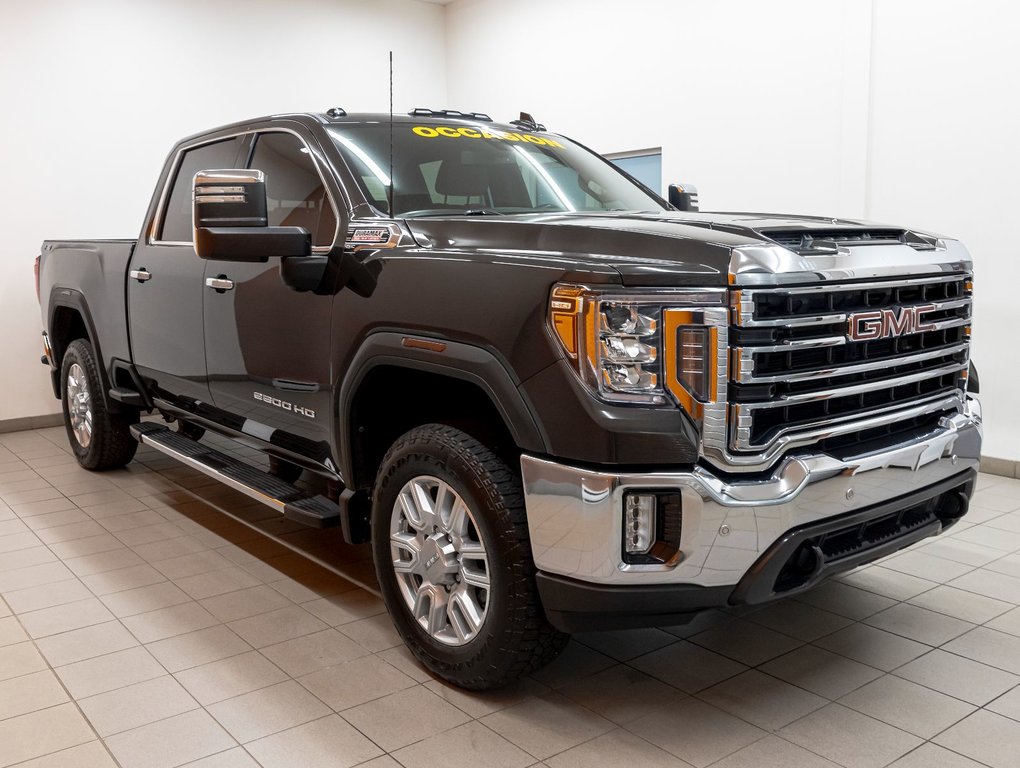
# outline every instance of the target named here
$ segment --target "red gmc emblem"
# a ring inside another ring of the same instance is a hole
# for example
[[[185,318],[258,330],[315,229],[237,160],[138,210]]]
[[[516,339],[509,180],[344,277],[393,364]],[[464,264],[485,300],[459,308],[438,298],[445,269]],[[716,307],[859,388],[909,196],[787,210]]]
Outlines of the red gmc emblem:
[[[935,304],[926,304],[899,308],[898,312],[893,308],[855,313],[848,316],[848,338],[853,341],[875,340],[933,330],[934,323],[923,323],[922,316],[935,310]]]

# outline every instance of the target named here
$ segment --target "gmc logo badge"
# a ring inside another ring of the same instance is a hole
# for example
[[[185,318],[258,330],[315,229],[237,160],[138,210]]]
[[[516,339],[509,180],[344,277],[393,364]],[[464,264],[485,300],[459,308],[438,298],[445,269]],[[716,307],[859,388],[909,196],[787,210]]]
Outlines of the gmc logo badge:
[[[923,322],[922,316],[936,310],[934,303],[900,308],[898,312],[894,308],[855,313],[848,316],[848,338],[853,341],[862,341],[875,340],[933,330],[935,324]]]

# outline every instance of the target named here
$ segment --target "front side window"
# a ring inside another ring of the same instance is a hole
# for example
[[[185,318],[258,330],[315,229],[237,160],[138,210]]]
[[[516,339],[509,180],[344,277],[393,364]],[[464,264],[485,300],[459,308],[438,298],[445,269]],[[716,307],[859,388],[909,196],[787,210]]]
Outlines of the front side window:
[[[336,215],[324,185],[309,151],[298,137],[289,133],[271,132],[258,135],[250,167],[264,172],[266,177],[268,220],[269,226],[292,226],[303,227],[311,233],[313,246],[330,246],[333,242],[337,226]]]
[[[409,217],[473,212],[507,214],[550,212],[663,211],[663,203],[640,188],[607,161],[562,137],[544,133],[506,132],[487,125],[418,124],[403,121],[393,126],[392,159],[390,153],[390,126],[385,123],[354,123],[330,127],[328,131],[366,195],[380,211],[387,211],[392,166],[394,215]]]
[[[194,175],[202,170],[227,169],[235,167],[242,138],[241,136],[199,146],[185,151],[178,166],[158,237],[159,241],[174,242],[192,242],[193,237],[192,224],[192,188]]]

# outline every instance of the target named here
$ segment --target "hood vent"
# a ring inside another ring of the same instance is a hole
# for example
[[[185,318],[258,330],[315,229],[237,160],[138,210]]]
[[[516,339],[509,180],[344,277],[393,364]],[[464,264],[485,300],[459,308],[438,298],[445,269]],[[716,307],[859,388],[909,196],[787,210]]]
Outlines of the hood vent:
[[[905,244],[917,250],[931,250],[935,248],[934,240],[906,230],[884,228],[862,229],[801,229],[790,229],[760,230],[760,234],[789,249],[803,255],[837,252],[839,246]]]

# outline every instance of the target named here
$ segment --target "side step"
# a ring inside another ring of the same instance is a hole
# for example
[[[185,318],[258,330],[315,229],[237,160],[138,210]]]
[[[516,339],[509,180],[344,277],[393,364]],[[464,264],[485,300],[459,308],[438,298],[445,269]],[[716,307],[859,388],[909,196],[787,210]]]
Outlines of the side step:
[[[141,443],[149,446],[191,467],[280,512],[287,518],[313,527],[324,528],[340,524],[341,514],[338,504],[321,495],[313,495],[241,461],[228,456],[157,423],[142,422],[131,426],[132,435]]]

